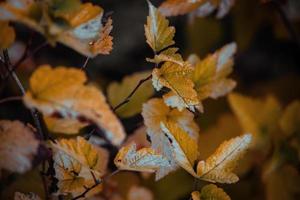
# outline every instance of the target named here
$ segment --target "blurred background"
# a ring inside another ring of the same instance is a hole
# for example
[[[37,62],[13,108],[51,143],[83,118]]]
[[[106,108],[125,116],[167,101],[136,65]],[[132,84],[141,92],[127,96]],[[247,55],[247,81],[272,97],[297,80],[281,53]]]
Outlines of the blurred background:
[[[201,58],[228,43],[233,41],[237,42],[238,50],[235,59],[234,71],[232,76],[238,83],[235,91],[255,97],[264,97],[270,94],[274,95],[283,106],[300,97],[300,0],[277,1],[281,4],[270,2],[263,3],[259,0],[236,0],[235,4],[227,16],[219,20],[213,15],[203,18],[192,17],[188,15],[169,18],[171,23],[176,28],[175,45],[180,48],[180,52],[185,58],[192,53],[198,54]],[[86,71],[91,80],[101,87],[105,93],[108,82],[119,81],[126,75],[153,68],[144,58],[152,56],[152,51],[145,42],[144,27],[148,13],[147,1],[141,0],[129,0],[125,1],[115,0],[94,0],[93,3],[101,5],[105,10],[108,16],[112,16],[114,22],[113,26],[114,48],[111,54],[107,56],[101,55],[93,59],[89,60]],[[77,67],[81,67],[85,61],[85,57],[64,46],[59,44],[54,48],[48,45],[42,48],[32,57],[22,64],[16,71],[27,88],[29,77],[36,67],[45,63],[55,66],[61,65]],[[151,179],[143,179],[142,183],[151,188],[154,192],[156,199],[170,200],[188,199],[194,180],[186,173],[180,170],[156,183]],[[217,100],[208,100],[204,103],[205,113],[196,118],[201,128],[205,133],[212,125],[225,126],[224,131],[240,131],[239,127],[228,128],[230,123],[234,123],[230,118],[223,115],[231,112],[226,98],[221,98]],[[243,179],[238,184],[223,186],[233,199],[265,199],[266,195],[256,171],[252,170],[243,175]],[[33,38],[31,50],[45,42],[44,38],[38,34],[19,24],[15,24],[18,42],[9,50],[13,62],[17,61],[22,54],[29,38]],[[20,102],[8,102],[0,105],[0,119],[18,119],[30,123],[30,115]],[[20,95],[19,91],[13,80],[1,80],[0,91],[0,98]],[[124,120],[128,134],[132,132],[143,119],[139,116]],[[125,189],[130,183],[128,182],[140,181],[136,175],[132,174],[130,180],[123,175],[117,178],[126,180]],[[13,183],[11,187],[17,187],[24,184],[24,179],[19,183]],[[154,5],[159,6],[162,1],[151,1]],[[32,178],[36,175],[28,174]],[[27,183],[27,187],[34,187]],[[12,189],[7,189],[8,193]]]

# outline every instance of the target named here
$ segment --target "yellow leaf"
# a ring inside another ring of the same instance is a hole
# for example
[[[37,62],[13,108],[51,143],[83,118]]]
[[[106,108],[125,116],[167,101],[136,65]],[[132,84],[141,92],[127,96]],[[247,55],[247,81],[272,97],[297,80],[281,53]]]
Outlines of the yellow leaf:
[[[222,143],[212,155],[204,161],[200,161],[197,166],[197,174],[201,179],[212,182],[227,183],[233,183],[238,181],[238,176],[232,172],[236,166],[239,159],[241,159],[244,154],[249,147],[251,140],[251,134],[247,134],[242,136],[231,139]]]
[[[280,123],[281,128],[286,135],[291,135],[296,133],[300,133],[300,101],[294,101],[288,105],[284,111],[279,123]]]
[[[192,192],[192,200],[230,200],[231,198],[226,194],[222,188],[218,188],[217,186],[213,184],[210,184],[205,186],[201,189],[201,193],[197,191]]]
[[[112,106],[114,107],[116,106],[124,100],[133,90],[137,85],[140,80],[144,79],[150,75],[150,71],[147,71],[143,72],[138,72],[124,78],[121,83],[114,82],[109,85],[107,91],[108,99]],[[142,104],[151,96],[153,95],[154,91],[151,82],[145,82],[145,83],[141,85],[137,91],[133,95],[128,103],[122,107],[121,107],[116,111],[118,115],[125,118],[134,116],[140,112],[142,108]]]
[[[47,65],[45,65],[38,68],[33,74],[30,79],[30,87],[23,99],[26,106],[30,108],[36,108],[46,116],[59,117],[66,119],[75,120],[82,122],[93,123],[105,131],[107,139],[115,145],[120,145],[125,137],[123,127],[106,102],[104,95],[94,86],[85,85],[86,79],[84,72],[78,69],[61,67],[53,68]]]
[[[170,141],[172,148],[174,158],[178,164],[192,175],[196,177],[197,176],[194,171],[193,167],[198,158],[198,145],[196,140],[189,136],[189,134],[187,133],[175,123],[165,123],[161,122],[161,127],[163,131],[166,135]]]
[[[55,176],[58,180],[58,184],[57,185],[59,189],[58,192],[60,194],[70,194],[74,197],[84,192],[86,187],[88,188],[93,186],[95,184],[95,180],[100,181],[102,176],[105,174],[108,161],[108,152],[102,148],[91,145],[86,140],[81,137],[77,137],[76,139],[62,139],[55,143],[51,143],[51,147],[53,151],[53,158],[54,162]],[[87,196],[91,195],[102,190],[101,184],[94,189],[87,194]]]
[[[9,23],[6,21],[1,21],[0,19],[0,50],[2,49],[6,49],[10,47],[11,45],[15,40],[15,32],[13,27],[9,26]]]
[[[194,84],[191,78],[193,72],[193,68],[186,64],[182,66],[172,62],[165,62],[160,69],[155,68],[152,73],[152,83],[155,89],[158,91],[165,87],[169,88],[180,100],[179,103],[182,103],[179,105],[171,101],[167,101],[167,104],[172,107],[176,107],[180,110],[183,110],[184,107],[189,108],[198,105],[199,101],[197,97],[197,94],[194,88]]]
[[[195,68],[193,76],[193,80],[195,84],[195,89],[197,92],[199,100],[203,100],[209,97],[215,99],[219,97],[223,96],[227,94],[235,87],[236,83],[232,79],[228,79],[227,76],[232,72],[233,60],[233,56],[236,51],[236,46],[235,42],[230,44],[226,45],[222,48],[211,55],[209,55],[203,60],[196,61]]]
[[[41,198],[37,195],[33,193],[24,194],[24,193],[19,192],[15,192],[14,196],[14,200],[41,200]]]
[[[23,173],[31,169],[33,160],[38,151],[38,148],[40,144],[33,133],[31,129],[27,127],[22,123],[18,121],[0,120],[0,141],[1,139],[0,148],[0,169],[4,169],[12,172]]]
[[[174,159],[172,150],[170,142],[162,130],[160,124],[161,122],[166,123],[170,122],[178,124],[178,126],[188,133],[194,140],[198,141],[198,134],[199,128],[193,120],[194,117],[193,114],[186,110],[180,111],[177,109],[171,109],[164,103],[162,99],[154,98],[143,105],[142,115],[144,119],[145,126],[147,127],[147,134],[149,135],[151,143],[151,147],[157,152],[161,154],[167,158],[170,163],[170,167],[163,167],[158,170],[156,174],[156,180],[160,179],[178,168],[178,166]]]
[[[253,136],[252,148],[256,148],[268,150],[268,143],[270,138],[278,129],[278,121],[281,114],[281,107],[278,101],[274,97],[270,96],[264,99],[258,99],[252,98],[238,94],[234,93],[228,96],[228,98],[231,108],[235,114],[245,132],[250,132]]]
[[[121,148],[116,156],[114,160],[115,165],[120,169],[123,170],[137,171],[144,172],[153,172],[157,171],[161,166],[166,167],[170,166],[168,160],[161,155],[156,153],[152,148],[144,148],[137,150],[136,149],[136,144],[133,143],[129,145]]]
[[[156,56],[152,59],[147,58],[146,60],[149,62],[152,62],[158,64],[162,62],[167,62],[167,61],[175,63],[182,66],[184,65],[184,62],[182,57],[178,52],[177,54],[178,48],[172,47],[174,48],[169,48],[163,51],[158,55],[154,55]]]
[[[173,38],[175,34],[175,28],[171,26],[169,26],[169,21],[151,4],[148,0],[149,8],[149,14],[147,18],[147,23],[144,27],[145,31],[146,40],[149,45],[153,50],[154,52],[158,52],[174,44]]]
[[[47,127],[49,131],[56,133],[67,134],[78,134],[80,129],[88,125],[88,123],[77,121],[79,120],[71,119],[61,119],[53,117],[48,116],[44,116],[44,120]]]

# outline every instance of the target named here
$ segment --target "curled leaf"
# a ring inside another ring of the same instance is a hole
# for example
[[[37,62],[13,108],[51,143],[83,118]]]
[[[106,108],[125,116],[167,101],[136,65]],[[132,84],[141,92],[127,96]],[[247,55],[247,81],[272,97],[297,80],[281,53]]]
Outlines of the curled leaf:
[[[121,124],[108,105],[102,92],[93,86],[87,85],[85,83],[87,79],[83,71],[78,69],[61,67],[53,68],[47,65],[45,65],[38,68],[33,74],[30,79],[30,87],[23,99],[26,106],[30,108],[36,108],[46,116],[55,117],[59,117],[65,119],[76,120],[80,122],[94,123],[105,132],[107,138],[115,145],[120,145],[125,137],[125,133]]]

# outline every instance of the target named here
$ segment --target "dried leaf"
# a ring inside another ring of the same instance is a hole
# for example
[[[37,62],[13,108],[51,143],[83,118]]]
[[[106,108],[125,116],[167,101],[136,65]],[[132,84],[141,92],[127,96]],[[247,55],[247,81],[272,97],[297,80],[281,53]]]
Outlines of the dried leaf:
[[[194,88],[194,84],[191,78],[193,72],[193,68],[188,65],[181,66],[175,63],[171,62],[165,62],[160,69],[155,68],[152,73],[152,83],[155,89],[158,91],[165,87],[169,88],[180,100],[178,106],[178,102],[166,101],[168,105],[172,107],[176,107],[180,110],[183,110],[185,108],[189,108],[198,105],[199,101],[197,97],[197,94]]]
[[[41,200],[41,198],[37,195],[33,193],[24,194],[24,193],[19,192],[15,192],[14,195],[14,200]]]
[[[148,0],[149,8],[149,14],[147,18],[147,23],[144,27],[145,31],[146,40],[149,45],[153,50],[154,52],[158,52],[174,44],[173,38],[175,34],[175,28],[171,26],[169,26],[169,21],[151,4]]]
[[[180,111],[177,109],[172,109],[165,105],[162,99],[155,98],[148,101],[143,107],[142,115],[144,119],[144,122],[147,128],[147,134],[149,135],[151,143],[151,147],[157,152],[161,154],[167,158],[170,163],[170,167],[163,167],[158,170],[156,174],[156,180],[158,180],[165,176],[179,167],[174,159],[172,150],[170,142],[162,130],[160,124],[161,122],[166,123],[170,122],[175,123],[188,133],[190,136],[196,140],[198,140],[198,133],[199,129],[197,125],[193,120],[194,117],[193,114],[186,110]]]
[[[62,139],[55,143],[51,143],[51,147],[53,151],[53,158],[54,162],[55,176],[58,180],[58,184],[57,185],[59,189],[58,192],[60,194],[70,194],[74,197],[82,193],[88,188],[94,185],[96,180],[100,181],[102,176],[105,174],[108,161],[108,152],[102,148],[94,146],[88,143],[85,139],[81,137],[77,137],[76,139]],[[101,191],[102,187],[103,186],[99,185],[89,192],[86,196],[88,196]]]
[[[32,161],[34,157],[38,152],[39,142],[35,137],[31,129],[27,127],[22,123],[17,121],[0,120],[0,141],[1,139],[0,148],[0,169],[4,169],[12,172],[23,173],[31,169],[32,165]]]
[[[93,123],[104,130],[107,138],[115,145],[120,145],[125,137],[125,133],[121,124],[108,105],[101,91],[100,91],[94,86],[85,85],[86,79],[84,72],[78,69],[61,67],[53,68],[47,65],[45,65],[38,68],[33,74],[30,79],[30,90],[26,92],[23,100],[27,107],[32,108],[36,108],[46,116],[59,117],[66,119],[88,122],[89,123]]]
[[[133,90],[137,85],[140,80],[144,79],[150,75],[150,71],[147,71],[143,72],[138,72],[124,78],[121,83],[114,82],[109,85],[107,91],[108,99],[112,106],[114,107],[116,106],[124,100]],[[151,82],[145,82],[144,84],[139,87],[131,98],[129,102],[125,105],[117,110],[116,111],[119,116],[126,118],[131,117],[139,113],[140,113],[141,109],[142,109],[142,105],[149,97],[153,95],[154,91]]]
[[[170,166],[168,160],[161,155],[156,153],[152,148],[145,148],[139,149],[137,152],[136,148],[136,144],[133,143],[129,145],[121,148],[116,156],[114,160],[115,165],[120,169],[123,170],[135,171],[146,172],[153,172],[157,171],[160,167],[166,167]]]
[[[251,134],[245,134],[245,135],[231,139],[222,143],[217,149],[209,158],[204,161],[200,161],[197,166],[197,174],[201,179],[212,182],[227,183],[233,183],[238,181],[238,176],[231,171],[236,167],[239,158],[240,160],[244,154],[249,147],[251,140]]]

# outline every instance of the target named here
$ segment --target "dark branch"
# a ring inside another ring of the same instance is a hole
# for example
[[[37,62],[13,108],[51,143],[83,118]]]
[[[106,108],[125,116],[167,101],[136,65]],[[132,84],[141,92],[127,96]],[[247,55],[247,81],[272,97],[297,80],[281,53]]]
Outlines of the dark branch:
[[[139,82],[136,86],[131,92],[123,101],[113,108],[113,111],[115,111],[130,101],[130,99],[135,93],[143,83],[151,79],[152,78],[152,74],[149,75],[149,76],[139,81]]]

